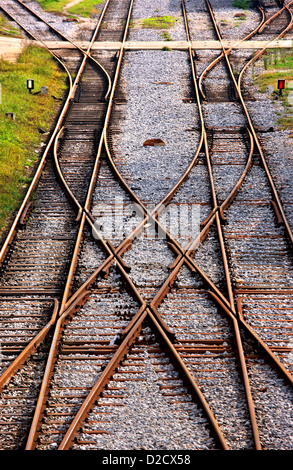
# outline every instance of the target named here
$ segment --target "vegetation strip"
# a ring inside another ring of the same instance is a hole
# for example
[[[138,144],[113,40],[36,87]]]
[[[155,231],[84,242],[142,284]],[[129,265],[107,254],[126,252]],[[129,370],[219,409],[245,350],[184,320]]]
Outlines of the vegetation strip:
[[[103,0],[83,0],[76,4],[68,8],[67,7],[71,2],[68,0],[38,0],[38,2],[43,9],[50,12],[55,13],[64,14],[68,13],[74,15],[79,15],[85,17],[90,17],[96,14],[98,14],[97,5],[103,3]]]
[[[0,65],[0,82],[2,93],[2,99],[0,105],[1,122],[0,127],[1,140],[0,148],[0,234],[4,230],[9,218],[13,212],[17,210],[22,200],[24,194],[33,176],[33,169],[38,160],[38,149],[44,139],[44,134],[48,132],[55,116],[66,87],[66,74],[60,70],[57,64],[45,49],[36,46],[28,45],[14,64],[1,60]],[[27,79],[34,79],[34,90],[30,94],[27,88]],[[42,86],[48,87],[48,93],[44,94],[40,92]]]

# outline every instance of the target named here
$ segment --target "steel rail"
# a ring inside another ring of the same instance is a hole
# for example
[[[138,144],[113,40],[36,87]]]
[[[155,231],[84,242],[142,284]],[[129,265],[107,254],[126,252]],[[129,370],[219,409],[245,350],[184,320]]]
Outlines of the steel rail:
[[[96,391],[92,390],[91,394],[90,394],[88,403],[85,402],[79,412],[81,414],[75,418],[78,424],[74,423],[75,429],[67,433],[63,441],[63,444],[60,445],[59,449],[67,448],[68,444],[70,448],[70,444],[72,443],[72,439],[74,439],[74,434],[79,426],[81,421],[86,415],[90,406],[92,406],[92,402],[95,398],[100,392],[98,386],[103,387],[102,383],[102,379],[100,377],[100,385],[96,384]],[[139,315],[139,319],[138,322],[141,323],[143,318],[146,318],[142,315]],[[106,373],[111,375],[111,369],[110,364],[108,364],[109,367]],[[234,316],[231,316],[231,311],[229,313],[235,323],[236,320]],[[135,329],[134,325],[130,332],[131,333]],[[149,316],[152,316],[151,312],[147,312]],[[115,363],[118,364],[120,359]],[[103,378],[107,381],[106,377]],[[124,341],[127,339],[125,337]],[[136,338],[133,338],[133,342],[134,340]],[[137,326],[137,322],[135,325]]]
[[[206,157],[208,169],[209,178],[211,187],[213,208],[211,209],[215,211],[215,218],[217,225],[219,239],[226,278],[228,292],[229,302],[229,306],[233,313],[234,311],[234,305],[231,287],[231,283],[229,279],[229,273],[225,250],[222,240],[221,229],[218,218],[218,214],[217,210],[218,206],[214,186],[211,168],[207,138],[201,105],[200,98],[199,90],[197,85],[195,67],[193,56],[189,26],[184,0],[181,2],[185,26],[186,33],[187,37],[190,60],[192,67],[192,71],[194,86],[196,90],[197,102],[200,109],[200,114],[202,121],[202,126],[204,130],[204,143],[203,147]],[[193,249],[193,244],[190,249],[191,253]]]
[[[244,38],[234,44],[230,48],[226,50],[227,56],[240,44],[246,41],[252,37],[257,33],[261,33],[269,24],[272,21],[276,18],[289,6],[293,3],[293,1],[291,1],[282,8],[271,17],[265,21],[265,13],[262,7],[257,6],[261,13],[262,17],[258,26],[250,33]],[[201,74],[198,81],[200,91],[203,99],[206,99],[206,96],[203,90],[202,82],[207,73],[224,57],[223,51]]]
[[[286,4],[277,12],[270,17],[262,27],[261,27],[259,32],[261,33],[270,23],[284,11],[285,11],[286,7],[291,5],[293,2],[292,3],[291,1]]]
[[[224,215],[224,210],[228,208],[231,203],[232,203],[243,183],[248,172],[252,165],[253,156],[254,148],[254,142],[253,137],[250,131],[248,130],[250,141],[250,150],[248,158],[244,169],[243,172],[238,181],[230,193],[223,202],[219,208],[219,213],[222,220],[225,221],[226,219]]]
[[[104,144],[111,167],[114,173],[124,188],[130,196],[146,214],[146,218],[141,223],[122,243],[114,252],[118,255],[129,243],[132,239],[150,218],[155,222],[167,237],[181,252],[185,256],[184,252],[179,245],[161,225],[156,219],[160,211],[164,209],[166,205],[171,199],[181,185],[185,180],[193,167],[196,163],[204,141],[204,135],[202,127],[199,146],[192,161],[182,176],[177,183],[151,213],[146,208],[126,183],[119,172],[114,163],[112,158],[107,139],[108,126],[112,108],[113,99],[122,61],[126,38],[126,36],[124,36],[119,53],[119,61],[117,65],[115,77],[113,83],[111,94],[109,98],[109,106],[107,112],[103,133],[104,137]],[[193,266],[217,294],[226,303],[228,302],[221,293],[206,276],[200,268],[196,265],[192,259],[187,260],[189,265],[192,264]],[[78,296],[84,287],[83,287],[77,291],[72,298],[73,301]],[[192,61],[192,72],[195,83],[196,81],[194,66]],[[203,117],[201,107],[199,111],[201,123],[203,122]],[[69,306],[68,302],[62,305],[66,308]],[[196,87],[197,99],[199,101],[199,95]],[[110,263],[114,260],[112,257],[109,261]],[[81,210],[80,204],[77,210]],[[68,194],[72,193],[69,188]]]
[[[282,217],[282,220],[287,230],[290,239],[292,242],[292,234],[284,213],[275,188],[273,181],[271,177],[261,148],[259,143],[251,120],[246,107],[240,88],[242,75],[247,66],[263,54],[270,43],[276,39],[269,41],[265,47],[257,54],[258,55],[250,60],[242,70],[239,76],[238,83],[236,82],[228,57],[225,53],[225,49],[222,42],[220,33],[217,26],[216,21],[214,17],[213,12],[208,0],[205,0],[209,8],[210,14],[219,38],[221,42],[226,61],[230,72],[231,77],[237,90],[246,115],[249,123],[251,133],[252,133],[256,145],[271,186],[275,197],[274,206],[278,207],[273,209],[278,213],[278,217]],[[245,328],[247,332],[255,338],[267,357],[269,358],[276,369],[291,386],[293,383],[293,379],[291,374],[286,369],[271,350],[245,321],[238,313],[239,320]],[[293,17],[292,12],[288,10],[291,18],[289,25],[285,29],[277,38],[278,39],[284,35],[293,25]],[[290,6],[293,2],[289,2]],[[288,8],[286,4],[284,8]]]
[[[70,98],[72,94],[73,86],[72,78],[70,73],[67,67],[54,52],[49,49],[46,45],[27,30],[25,31],[38,43],[43,45],[48,51],[61,65],[65,70],[67,74],[69,81],[69,88],[66,100],[64,104],[60,115],[58,119],[57,124],[52,134],[44,152],[37,168],[34,176],[21,205],[9,231],[7,235],[0,251],[0,266],[3,261],[7,251],[13,240],[17,227],[30,199],[33,192],[38,183],[49,152],[51,146],[54,140],[58,127],[62,121],[67,109]],[[18,24],[20,23],[16,19],[12,17],[14,21]],[[4,8],[0,7],[4,12],[6,12]],[[24,27],[21,28],[25,29]]]
[[[28,442],[28,447],[29,449],[32,443],[32,434],[34,437],[36,430],[36,422],[39,422],[38,418],[38,414],[40,411],[40,407],[38,404],[36,411],[36,412],[32,426]],[[56,148],[56,142],[57,142],[60,135],[62,128],[58,134],[57,134],[55,142],[55,150]],[[75,308],[77,304],[80,308],[80,299],[77,299],[74,304]],[[48,366],[51,362],[49,360],[47,364]],[[160,321],[160,318],[157,318],[156,321]],[[52,346],[54,346],[56,341],[54,341]],[[82,299],[86,298],[83,294]],[[48,377],[46,371],[45,377]],[[42,398],[42,392],[39,397]],[[43,390],[43,386],[45,382],[43,382],[42,387]],[[118,263],[118,268],[119,266],[121,270],[121,265],[120,267]],[[145,307],[143,306],[140,308],[142,309]],[[225,444],[223,448],[226,448]],[[74,198],[73,193],[72,196]],[[41,401],[37,402],[40,403],[40,402]]]
[[[223,234],[219,214],[217,210],[218,206],[216,191],[215,190],[210,156],[206,132],[205,133],[205,152],[211,189],[213,209],[215,210],[215,218],[222,257],[222,261],[224,269],[230,305],[230,309],[228,317],[233,326],[234,334],[236,341],[238,359],[239,359],[241,373],[245,391],[248,410],[250,418],[255,446],[257,450],[261,449],[259,434],[256,418],[254,405],[251,392],[246,363],[238,323],[235,314],[236,313],[234,295],[230,275],[229,265],[227,257]],[[184,13],[185,25],[186,31],[189,31],[189,26],[184,1],[182,0],[182,6]],[[188,33],[190,60],[192,60],[192,52],[191,47],[190,36]],[[250,155],[252,155],[252,150],[253,146],[251,145]]]
[[[82,293],[84,289],[88,289],[89,287],[96,278],[98,274],[102,272],[105,267],[105,263],[103,263],[103,269],[98,268],[85,282],[75,293],[68,302],[64,304],[64,308],[68,308],[71,302]],[[136,196],[125,183],[122,178],[122,177],[116,168],[111,156],[110,151],[108,147],[108,155],[112,168],[116,175],[123,184],[126,189],[134,200],[143,207],[140,201]],[[208,228],[210,225],[209,223],[193,243],[192,248],[188,251],[186,248],[184,251],[180,250],[182,254],[188,253],[189,255],[194,251],[196,246],[203,240],[205,236]],[[129,247],[130,239],[131,238],[127,238],[115,251],[115,253],[111,254],[109,260],[109,264],[113,262],[116,255],[118,255],[121,250]],[[160,203],[155,210],[150,214],[146,218],[139,226],[136,230],[142,229],[145,222],[150,216],[157,215],[156,211],[160,208]],[[198,272],[198,267],[186,260],[188,267],[193,271],[197,270]],[[223,299],[220,292],[215,287],[210,284],[215,292],[219,297]],[[194,163],[191,164],[185,175],[181,178],[180,182],[185,179],[188,173],[192,167]],[[223,257],[225,257],[225,253],[224,249],[223,240],[220,240]],[[226,276],[228,276],[228,268],[227,261],[225,261],[225,268]],[[205,281],[211,282],[205,277],[204,273],[199,271]],[[229,289],[230,301],[232,300],[232,296],[231,287]],[[112,95],[109,102],[111,102],[114,95],[114,86],[112,91]],[[234,306],[232,307],[233,314],[235,312]],[[203,122],[202,115],[201,113],[201,122]],[[152,304],[152,308],[156,309],[155,308],[154,304]],[[199,101],[199,96],[197,91],[197,97]],[[169,238],[172,244],[173,240]],[[195,78],[195,70],[193,74]],[[99,234],[97,238],[101,238]],[[106,149],[107,147],[107,139],[106,142]],[[197,155],[200,149],[199,146]],[[172,189],[169,194],[169,196],[172,192]],[[90,228],[93,228],[92,223]],[[178,244],[177,246],[177,253],[178,251]],[[79,210],[81,207],[79,204]],[[202,135],[202,140],[203,138],[203,132]],[[227,303],[225,304],[229,307]],[[176,243],[175,248],[176,250]]]
[[[171,238],[169,240],[178,251],[181,255],[185,257],[187,266],[193,271],[197,271],[208,285],[212,286],[212,289],[215,294],[215,298],[221,299],[234,315],[235,314],[235,310],[233,306],[234,302],[233,301],[232,308],[230,305],[220,292],[207,277],[204,273],[194,262],[190,256],[191,252],[194,250],[194,246],[198,244],[200,235],[189,250],[182,250],[176,241]],[[91,284],[93,283],[97,276],[107,265],[107,259],[103,264],[103,269],[98,268],[85,282],[69,300],[65,305],[66,309],[70,304],[70,302],[75,300],[77,296],[81,294],[84,289],[88,289]],[[274,361],[278,369],[280,369],[282,373],[284,372],[282,365],[274,355]],[[118,247],[108,260],[109,263],[113,262],[118,251],[119,247]],[[129,188],[130,192],[135,199],[137,203],[143,207],[139,200]],[[113,168],[115,168],[112,158],[109,151],[108,155]],[[257,334],[253,331],[253,337],[259,342],[259,338]],[[116,173],[122,181],[123,182],[122,176],[120,174],[117,169]],[[227,266],[226,264],[226,275],[228,275]],[[125,182],[125,187],[127,190],[128,187]],[[152,217],[150,213],[148,213],[148,217]],[[222,243],[222,254],[223,252],[223,240]],[[213,216],[212,221],[216,220]],[[232,298],[231,291],[230,293],[230,298]],[[161,228],[163,231],[164,229],[162,226]]]
[[[212,209],[210,213],[205,220],[202,225],[204,225],[209,222],[210,218],[218,211],[222,221],[226,221],[226,216],[225,218],[224,212],[234,200],[244,181],[252,165],[253,160],[254,144],[254,140],[252,135],[249,129],[247,129],[248,134],[250,143],[249,146],[250,150],[245,167],[240,177],[234,187],[229,194],[225,199],[220,206],[217,206]]]
[[[139,317],[140,321],[142,317],[140,314]],[[234,316],[233,318],[235,318]],[[231,313],[230,312],[230,314],[231,314]]]
[[[143,320],[148,316],[159,326],[160,332],[171,347],[172,351],[172,355],[177,355],[180,366],[180,370],[184,377],[184,380],[193,392],[193,396],[196,396],[207,415],[216,436],[219,441],[222,448],[228,449],[221,432],[203,396],[191,375],[180,358],[169,339],[169,331],[155,309],[151,312],[144,303],[128,325],[122,332],[123,342],[94,387],[86,399],[71,425],[65,437],[66,444],[61,444],[60,451],[67,447],[74,437],[74,434],[78,425],[88,411],[93,402],[95,396],[103,389],[109,378],[121,360],[121,356],[126,354],[125,341],[127,342],[127,347],[130,347],[129,337],[131,337],[133,342],[137,336],[136,332],[140,331]],[[36,439],[36,435],[42,412],[44,400],[46,397],[46,393],[54,364],[53,360],[56,356],[57,347],[59,343],[61,324],[63,320],[74,313],[76,309],[81,307],[85,301],[85,297],[91,292],[85,290],[70,306],[67,311],[62,313],[61,317],[59,317],[54,339],[52,345],[43,381],[30,436],[27,445],[27,450],[31,449]],[[123,277],[128,277],[125,273]],[[135,290],[134,285],[131,290]],[[70,440],[67,435],[71,436]],[[79,302],[82,298],[83,302]]]
[[[66,65],[62,60],[59,55],[49,48],[44,41],[38,38],[34,35],[25,27],[10,13],[2,6],[0,6],[0,10],[1,10],[9,17],[35,41],[41,46],[45,48],[50,54],[54,56],[54,57],[61,65],[66,71],[68,76],[69,82],[69,90],[71,90],[72,86],[72,77]]]
[[[62,176],[58,162],[57,148],[58,136],[56,138],[54,157],[55,164],[59,174],[61,175],[61,180],[69,196],[78,208],[79,214],[82,218],[77,240],[72,258],[61,305],[60,313],[68,307],[68,298],[70,294],[70,287],[74,274],[81,242],[85,222],[88,221],[92,226],[92,223],[89,217],[89,210],[95,183],[99,166],[101,152],[104,144],[105,136],[104,132],[102,132],[99,144],[98,152],[96,156],[95,163],[93,170],[90,184],[88,189],[86,201],[84,208],[81,206],[73,195],[65,180]],[[124,49],[128,32],[133,2],[131,1],[126,21],[125,23],[123,37],[120,49],[113,82],[111,88],[108,99],[108,104],[104,124],[104,128],[109,118],[112,109],[113,97],[113,90],[116,86],[120,71]],[[102,242],[112,260],[112,252],[105,243],[102,236],[97,232],[96,227],[93,227],[98,237]]]
[[[147,215],[149,219],[153,220],[157,225],[161,232],[165,234],[166,238],[179,250],[182,256],[186,259],[188,266],[192,266],[216,294],[221,298],[223,302],[229,305],[229,302],[221,292],[211,280],[204,272],[195,262],[190,255],[191,254],[189,250],[185,251],[180,245],[170,234],[160,222],[155,218],[157,216],[152,216],[148,209],[144,205],[128,186],[121,175],[118,171],[109,152],[108,156],[111,166],[120,180],[124,187],[131,197],[133,197],[137,204],[144,210]],[[199,237],[196,238],[199,239]]]
[[[87,212],[86,207],[89,206],[96,176],[103,140],[103,133],[101,136],[99,148],[91,178],[91,182],[88,190],[85,208],[83,208],[75,197],[67,184],[60,167],[57,154],[58,140],[63,131],[63,127],[57,134],[54,145],[54,160],[59,178],[70,199],[78,208],[79,214],[82,212],[82,217],[78,235],[64,292],[63,297],[62,305],[59,312],[59,319],[67,317],[67,313],[64,317],[64,312],[75,312],[76,306],[81,307],[80,299],[86,300],[87,291],[83,290],[82,294],[77,297],[67,310],[64,310],[64,305],[68,294],[69,288],[74,272],[74,268],[76,263],[85,221],[89,223],[96,238],[102,242],[104,248],[107,252],[109,257],[114,257],[113,252],[113,248],[110,243],[106,243],[97,230]],[[48,360],[36,409],[35,414],[27,444],[27,449],[31,449],[36,439],[36,434],[38,430],[38,424],[41,418],[43,407],[43,403],[46,397],[46,392],[49,385],[49,381],[53,365],[53,360],[56,356],[56,352],[60,335],[61,324],[58,319],[57,335],[52,343],[51,350]],[[146,309],[146,304],[126,272],[124,266],[115,256],[116,266],[117,266],[130,288],[132,292],[140,304],[139,314],[143,313]],[[128,15],[128,20],[125,26],[125,38],[128,30],[133,1],[131,0]]]
[[[86,207],[89,207],[91,196],[91,194],[88,195],[86,206],[83,208],[73,194],[64,177],[59,163],[57,154],[58,140],[63,131],[63,127],[56,137],[54,148],[54,161],[58,176],[69,198],[77,208],[79,216],[83,211],[83,216],[90,226],[92,233],[101,242],[109,257],[108,262],[115,260],[124,278],[143,307],[144,302],[131,280],[125,271],[125,267],[121,258],[120,249],[118,253],[109,241],[105,241],[95,226],[94,220],[89,211]],[[77,260],[83,227],[81,223],[80,230],[80,235],[77,240],[75,253],[72,259],[70,271],[67,281],[62,303],[59,314],[60,316],[62,314],[63,310],[69,306],[66,302],[74,273]],[[186,177],[195,163],[197,157],[197,153],[187,170],[187,171],[175,186],[175,191]],[[173,336],[173,334],[163,322],[156,312],[157,319],[163,327],[166,332],[169,336]],[[84,290],[89,288],[89,284],[87,281],[86,288],[84,284],[75,294],[75,296],[70,300],[71,302],[83,292]],[[126,25],[125,33],[120,56],[122,61],[123,47],[126,39],[126,35],[129,21]],[[102,146],[104,133],[100,140],[99,151],[97,157],[97,161],[100,157],[100,153]],[[119,75],[121,62],[119,68],[116,72],[116,80],[114,80],[114,84],[116,83]],[[113,100],[114,95],[113,90],[109,102],[109,108]],[[93,175],[93,180],[96,178],[96,173],[94,170]],[[91,186],[93,192],[93,181]],[[129,18],[130,20],[131,11],[129,13]],[[99,268],[99,274],[101,271]]]
[[[146,217],[139,225],[122,243],[115,251],[115,255],[109,259],[109,263],[114,261],[114,257],[123,251],[132,239],[143,227],[150,218],[155,222],[171,242],[176,245],[179,250],[185,256],[186,254],[179,245],[156,219],[160,211],[164,209],[167,204],[185,180],[193,167],[196,164],[204,139],[203,129],[201,132],[200,142],[194,157],[187,169],[177,183],[151,213],[147,209],[126,183],[116,167],[112,158],[107,139],[107,133],[112,107],[114,95],[122,61],[126,39],[126,35],[124,35],[119,53],[119,57],[111,92],[109,99],[109,104],[105,120],[103,132],[104,139],[103,139],[109,162],[114,173],[133,201],[135,201],[146,215]],[[223,302],[228,304],[226,299],[213,283],[208,278],[204,273],[194,262],[191,258],[186,261],[194,267],[209,285],[209,287],[219,295]],[[72,296],[70,301],[72,301],[83,291],[81,290],[90,286],[86,280],[86,285],[84,285]],[[66,301],[62,303],[62,308],[66,308],[70,305],[67,300],[71,281],[69,279],[67,288]],[[72,192],[64,180],[61,176],[64,186],[67,190],[69,197],[73,196]],[[57,143],[55,149],[55,158],[56,166],[61,174],[56,149]],[[79,213],[82,209],[81,206],[75,198],[72,198],[78,209]],[[72,261],[71,273],[73,276],[76,259]],[[200,119],[203,123],[203,117],[201,109],[199,109]],[[193,64],[193,76],[195,81],[195,73]],[[197,98],[199,100],[198,90],[196,88]],[[89,211],[86,210],[88,216],[87,219],[89,222]],[[99,233],[97,238],[102,239]],[[95,276],[90,279],[94,280]],[[92,228],[92,223],[90,222]],[[129,22],[128,20],[127,27]]]
[[[144,212],[147,216],[147,218],[153,220],[166,236],[169,241],[177,248],[186,259],[189,265],[192,265],[204,280],[221,299],[228,305],[229,305],[228,301],[219,290],[205,274],[189,255],[189,253],[184,251],[179,244],[160,223],[157,219],[159,211],[165,207],[165,203],[171,199],[172,189],[164,200],[164,204],[160,203],[154,211],[154,217],[127,184],[118,170],[114,162],[109,148],[107,136],[108,129],[108,125],[110,117],[111,108],[109,108],[109,112],[106,121],[104,129],[104,142],[109,162],[114,173],[121,183],[124,188],[130,196]],[[198,147],[194,160],[188,168],[183,176],[179,181],[175,189],[176,192],[178,188],[186,178],[194,165],[198,155],[201,150],[204,143],[204,138],[205,132],[203,126],[203,116],[201,107],[198,105],[198,110],[201,123],[201,133],[200,144]],[[193,81],[195,85],[195,90],[197,102],[199,103],[199,93],[196,84],[196,74],[193,60],[191,60],[192,73]],[[115,92],[116,85],[115,78],[114,80],[110,98],[110,102],[111,102]],[[190,43],[190,36],[189,41]]]
[[[258,8],[261,14],[261,17],[259,25],[251,32],[244,38],[238,41],[234,44],[227,50],[227,54],[230,54],[235,48],[255,35],[259,31],[265,20],[265,14],[263,8],[258,6]],[[206,99],[206,95],[203,90],[203,81],[207,73],[224,57],[224,53],[223,52],[216,58],[215,58],[201,74],[199,77],[198,82],[199,89],[202,96],[204,100]]]
[[[284,379],[289,385],[293,386],[293,377],[278,359],[272,351],[259,336],[255,332],[248,324],[244,319],[239,309],[238,309],[237,313],[237,317],[238,321],[251,338],[255,340],[258,346],[262,350],[264,354],[269,360],[271,364],[275,369]],[[214,299],[214,301],[218,303],[219,307],[228,314],[228,311],[225,305],[215,296],[213,292],[210,292],[210,296]]]

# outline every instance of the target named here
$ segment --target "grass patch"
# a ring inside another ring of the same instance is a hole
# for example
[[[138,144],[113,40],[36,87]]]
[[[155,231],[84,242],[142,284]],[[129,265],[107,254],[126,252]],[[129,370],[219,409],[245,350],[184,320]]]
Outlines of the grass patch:
[[[266,70],[282,70],[289,71],[290,69],[293,70],[293,52],[287,53],[289,52],[283,49],[275,49],[273,50],[268,50],[268,53],[265,55],[263,57],[264,66]]]
[[[69,0],[37,0],[41,7],[45,10],[51,12],[58,13],[62,13],[63,11],[63,7],[67,5],[69,2]]]
[[[103,3],[104,0],[83,0],[82,2],[68,9],[68,13],[85,17],[90,17],[94,14],[96,14],[100,11],[96,8],[99,4]]]
[[[53,100],[52,95],[62,99],[66,88],[66,73],[60,69],[56,62],[45,49],[34,46],[27,46],[19,57],[16,63],[10,63],[3,60],[0,61],[0,81],[2,93],[2,98],[0,106],[0,133],[1,137],[0,146],[0,234],[2,233],[10,215],[19,208],[25,192],[33,176],[33,169],[38,160],[38,155],[34,150],[39,147],[43,139],[39,131],[39,127],[45,131],[49,130],[60,104]],[[35,92],[39,91],[42,85],[46,85],[50,92],[46,95],[40,94],[34,95],[29,93],[26,87],[27,78],[35,79]],[[15,113],[15,120],[8,119],[5,113]]]
[[[252,4],[252,1],[250,0],[233,0],[232,2],[232,6],[237,8],[244,9],[244,10],[250,8]]]
[[[20,30],[14,27],[7,19],[2,16],[4,15],[0,15],[0,36],[4,36],[18,38],[23,38],[23,36]]]
[[[148,18],[141,20],[143,27],[147,28],[162,29],[167,29],[173,27],[176,22],[178,18],[176,17],[166,15],[164,16],[159,16]]]
[[[293,90],[287,86],[289,85],[293,85],[293,51],[288,52],[284,50],[274,50],[268,52],[267,56],[263,56],[264,70],[262,74],[255,78],[255,82],[258,86],[260,91],[264,93],[266,92],[268,86],[272,86],[275,90],[271,97],[275,100],[278,100],[283,105],[283,112],[279,113],[278,125],[280,129],[289,129],[293,130]],[[286,79],[285,88],[280,97],[277,85],[278,83],[278,79]]]

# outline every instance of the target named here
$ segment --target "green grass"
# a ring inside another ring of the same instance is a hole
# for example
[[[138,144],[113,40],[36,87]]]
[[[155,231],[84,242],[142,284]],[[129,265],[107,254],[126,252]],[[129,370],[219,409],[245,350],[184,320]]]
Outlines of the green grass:
[[[98,13],[97,5],[103,3],[103,0],[83,0],[82,2],[68,9],[68,13],[85,17],[91,17],[93,14]]]
[[[178,18],[176,17],[166,15],[164,16],[159,16],[148,18],[141,20],[143,27],[147,28],[162,29],[167,29],[173,27],[176,22]]]
[[[1,15],[0,16],[0,36],[14,37],[21,38],[23,37],[21,31],[11,25],[11,23],[5,18]]]
[[[232,2],[232,6],[243,9],[247,9],[251,7],[252,3],[252,1],[250,0],[233,0]]]
[[[25,191],[33,176],[33,170],[38,160],[38,156],[35,150],[40,144],[43,139],[39,131],[39,127],[45,131],[49,130],[60,103],[54,101],[52,95],[62,98],[66,88],[66,73],[60,70],[56,62],[46,50],[35,46],[28,46],[19,57],[16,63],[10,63],[3,60],[0,61],[0,81],[2,93],[2,98],[0,106],[0,133],[1,137],[0,146],[0,234],[5,229],[5,225],[12,213],[16,211],[20,205]],[[46,95],[39,94],[35,95],[29,93],[26,87],[27,78],[35,79],[35,87],[34,92],[38,92],[41,86],[46,85],[50,92]],[[8,119],[5,113],[15,113],[15,120]]]
[[[293,130],[293,106],[290,104],[292,97],[292,91],[288,87],[289,82],[293,81],[293,51],[288,52],[284,50],[277,51],[276,49],[272,51],[268,51],[267,55],[263,57],[264,66],[265,70],[262,74],[255,78],[255,81],[258,86],[260,91],[264,93],[269,85],[273,87],[275,91],[272,96],[275,100],[280,101],[283,107],[283,112],[279,114],[278,125],[280,129],[289,129]],[[277,84],[278,84],[278,79],[286,79],[285,88],[282,93],[282,96],[279,95]],[[290,92],[290,102],[288,100]]]
[[[165,31],[164,32],[163,31],[161,35],[162,39],[164,39],[166,41],[172,41],[172,38],[169,32]]]

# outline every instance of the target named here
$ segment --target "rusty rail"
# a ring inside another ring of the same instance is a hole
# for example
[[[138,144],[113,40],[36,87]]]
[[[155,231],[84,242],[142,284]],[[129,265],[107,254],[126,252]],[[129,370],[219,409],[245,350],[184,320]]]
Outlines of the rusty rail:
[[[26,445],[26,450],[33,450],[35,444],[36,438],[36,434],[39,428],[40,420],[42,415],[43,409],[43,403],[47,395],[46,395],[49,382],[53,372],[53,368],[56,361],[57,345],[58,347],[59,340],[62,333],[62,328],[65,322],[69,320],[70,316],[73,316],[77,308],[80,308],[86,300],[89,293],[85,291],[71,306],[68,310],[63,313],[58,319],[56,325],[47,363],[38,399],[28,438]]]

